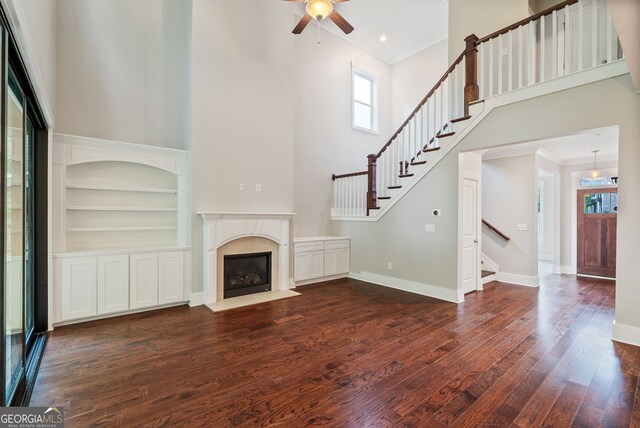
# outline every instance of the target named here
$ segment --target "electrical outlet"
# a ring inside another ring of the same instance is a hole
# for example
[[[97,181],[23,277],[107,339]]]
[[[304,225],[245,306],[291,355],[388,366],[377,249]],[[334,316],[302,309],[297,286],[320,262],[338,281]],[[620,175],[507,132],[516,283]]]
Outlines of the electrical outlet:
[[[390,261],[387,265],[387,269],[390,270],[392,270],[392,264]]]
[[[527,231],[528,229],[528,225],[526,224],[517,224],[516,226],[516,230],[521,231]]]
[[[434,233],[436,230],[436,225],[434,224],[425,224],[425,232]]]
[[[240,191],[244,191],[245,189],[245,185],[244,183],[240,183],[239,188]]]
[[[262,191],[262,187],[261,184],[256,184],[256,192],[260,192]]]

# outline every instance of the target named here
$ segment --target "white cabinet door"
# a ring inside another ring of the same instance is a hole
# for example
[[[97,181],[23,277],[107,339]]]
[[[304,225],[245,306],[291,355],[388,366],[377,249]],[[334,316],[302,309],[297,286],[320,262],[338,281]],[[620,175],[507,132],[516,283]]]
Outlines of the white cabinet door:
[[[166,304],[184,301],[184,253],[178,251],[174,252],[167,252],[159,253],[158,258],[159,269],[158,284],[158,304]]]
[[[130,309],[136,309],[158,305],[158,253],[140,253],[130,255]]]
[[[98,314],[106,314],[128,310],[129,308],[129,259],[128,255],[112,255],[110,256],[99,256],[97,260],[97,284],[98,296],[97,300],[98,310]]]
[[[350,255],[349,248],[342,248],[340,249],[326,250],[325,255],[325,276],[329,276],[341,274],[348,273],[350,269],[350,261],[349,259]]]
[[[97,315],[97,257],[75,257],[61,260],[61,282],[60,286],[61,300],[61,320],[64,321],[93,316]]]
[[[294,281],[300,281],[316,278],[324,276],[324,251],[315,251],[311,252],[296,253],[294,256]]]

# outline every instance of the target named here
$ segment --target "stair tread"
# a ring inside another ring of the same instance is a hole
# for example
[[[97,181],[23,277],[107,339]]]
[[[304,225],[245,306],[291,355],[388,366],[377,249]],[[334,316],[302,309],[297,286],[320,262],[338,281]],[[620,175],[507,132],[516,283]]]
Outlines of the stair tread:
[[[458,122],[467,120],[471,118],[471,117],[472,116],[468,115],[466,116],[465,116],[454,119],[451,120],[452,123],[456,123]]]
[[[388,189],[399,189],[403,186],[399,185],[397,186],[388,186]]]
[[[482,278],[484,278],[488,276],[496,274],[494,273],[496,272],[486,270],[482,270]]]
[[[426,164],[428,162],[426,161],[419,161],[417,162],[412,162],[410,165],[414,166]]]
[[[454,132],[447,132],[449,133],[445,133],[437,135],[437,138],[445,138],[451,136],[452,136],[456,133]]]
[[[424,147],[423,152],[427,153],[425,152],[428,152],[440,150],[440,147],[433,147],[431,148],[425,148]]]
[[[384,197],[377,197],[378,200],[388,200],[392,198],[390,196],[386,196]]]
[[[411,177],[415,175],[413,174],[403,174],[398,176],[400,178]]]

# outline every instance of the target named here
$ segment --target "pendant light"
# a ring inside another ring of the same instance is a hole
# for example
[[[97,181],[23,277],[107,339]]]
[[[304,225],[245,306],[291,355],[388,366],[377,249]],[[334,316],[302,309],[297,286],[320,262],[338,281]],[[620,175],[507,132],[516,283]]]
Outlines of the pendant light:
[[[591,172],[591,177],[594,178],[599,178],[600,176],[600,171],[598,170],[597,163],[597,155],[599,151],[600,150],[592,150],[592,151],[594,154],[594,168]]]

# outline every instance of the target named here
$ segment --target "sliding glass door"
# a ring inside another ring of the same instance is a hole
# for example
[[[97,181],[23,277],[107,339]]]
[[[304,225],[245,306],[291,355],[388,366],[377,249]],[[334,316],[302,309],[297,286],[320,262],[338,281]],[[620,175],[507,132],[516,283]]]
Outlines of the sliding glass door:
[[[24,221],[24,132],[25,114],[23,106],[23,98],[12,75],[9,79],[7,103],[6,154],[5,152],[4,179],[5,183],[4,196],[5,209],[4,216],[4,234],[5,238],[4,253],[4,282],[5,286],[4,301],[5,325],[6,397],[10,401],[14,394],[18,385],[24,376],[24,292],[24,240],[25,236]]]
[[[48,132],[45,119],[39,106],[37,97],[8,24],[5,13],[0,3],[0,182],[2,189],[0,196],[0,244],[3,253],[0,262],[0,351],[2,366],[0,370],[0,383],[3,387],[0,397],[0,406],[28,405],[46,339],[48,326],[48,215]]]

